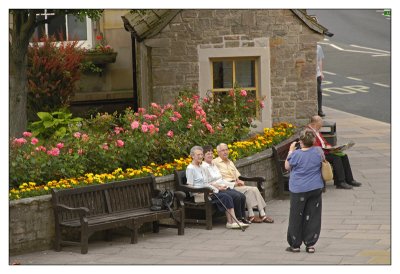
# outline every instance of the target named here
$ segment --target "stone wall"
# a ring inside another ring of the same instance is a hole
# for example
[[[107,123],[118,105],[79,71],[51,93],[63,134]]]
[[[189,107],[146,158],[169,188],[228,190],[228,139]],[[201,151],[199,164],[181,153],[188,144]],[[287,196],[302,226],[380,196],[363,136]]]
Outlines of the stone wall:
[[[10,201],[9,206],[9,251],[11,255],[49,249],[53,249],[54,233],[54,219],[51,201],[51,194],[42,196]],[[272,150],[268,149],[262,152],[246,158],[238,160],[236,165],[243,176],[264,176],[267,180],[265,190],[265,196],[267,201],[271,200],[273,197],[277,196],[277,178],[275,168],[272,157]],[[156,178],[157,185],[159,189],[174,189],[174,175],[170,175]]]
[[[316,111],[316,44],[322,37],[308,28],[296,15],[289,10],[279,10],[256,9],[252,10],[183,10],[157,35],[142,42],[149,50],[145,62],[151,64],[151,81],[142,82],[140,88],[143,96],[149,93],[154,101],[162,104],[171,102],[180,90],[187,88],[197,88],[199,84],[198,48],[246,48],[259,46],[256,41],[262,41],[268,38],[270,50],[271,102],[267,102],[267,106],[271,108],[273,122],[283,121],[304,124],[310,116],[314,115]],[[148,72],[141,71],[141,78]]]

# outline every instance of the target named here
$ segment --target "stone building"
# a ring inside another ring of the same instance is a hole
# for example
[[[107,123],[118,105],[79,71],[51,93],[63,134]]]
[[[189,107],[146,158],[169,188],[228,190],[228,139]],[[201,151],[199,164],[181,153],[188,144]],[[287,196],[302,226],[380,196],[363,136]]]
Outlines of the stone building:
[[[165,103],[171,102],[181,89],[195,88],[202,97],[208,92],[220,97],[236,83],[258,98],[265,98],[265,107],[259,116],[258,127],[270,127],[273,122],[286,121],[303,124],[317,111],[316,74],[316,43],[326,35],[331,36],[327,29],[319,24],[308,15],[305,10],[258,9],[242,10],[202,10],[152,10],[143,15],[128,13],[122,17],[125,27],[134,37],[135,55],[133,59],[136,64],[137,72],[133,82],[137,87],[138,105],[147,106],[150,102]]]

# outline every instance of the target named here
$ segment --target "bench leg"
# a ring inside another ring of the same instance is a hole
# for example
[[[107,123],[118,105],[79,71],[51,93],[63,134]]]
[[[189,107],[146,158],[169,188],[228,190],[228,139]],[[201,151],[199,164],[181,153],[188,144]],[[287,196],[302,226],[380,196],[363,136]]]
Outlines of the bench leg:
[[[138,243],[139,230],[140,226],[139,224],[135,224],[134,220],[132,223],[131,236],[131,244],[135,244]]]
[[[105,233],[105,240],[108,241],[112,241],[112,229],[108,229],[110,230],[106,230]]]
[[[212,230],[212,210],[211,206],[207,206],[206,209],[206,229],[208,230]]]
[[[56,252],[62,251],[61,250],[61,229],[60,227],[56,225],[55,232],[55,240],[54,247]]]
[[[153,221],[152,224],[153,229],[153,233],[159,233],[159,221]]]
[[[181,221],[177,224],[178,226],[178,235],[184,235],[184,228],[185,224],[184,219],[184,210],[181,210],[179,216],[180,214],[180,218],[179,221]]]
[[[81,254],[87,254],[88,252],[88,242],[89,236],[87,227],[83,226],[82,225],[81,232]]]

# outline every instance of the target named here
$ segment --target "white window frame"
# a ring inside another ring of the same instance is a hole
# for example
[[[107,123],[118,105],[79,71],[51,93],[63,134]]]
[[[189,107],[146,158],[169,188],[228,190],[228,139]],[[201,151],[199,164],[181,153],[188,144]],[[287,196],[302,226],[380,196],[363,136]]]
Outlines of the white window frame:
[[[250,57],[258,59],[256,63],[258,75],[256,75],[257,85],[259,88],[259,94],[261,98],[265,98],[264,102],[265,106],[261,111],[260,118],[253,123],[257,126],[253,131],[261,131],[266,127],[272,127],[272,102],[271,97],[270,74],[270,56],[269,39],[266,37],[265,47],[227,48],[198,48],[199,64],[199,96],[204,97],[213,89],[212,64],[213,60],[220,58],[233,58]]]
[[[85,40],[78,40],[79,44],[82,48],[91,49],[93,46],[93,35],[92,20],[88,17],[86,15],[86,25],[87,39]],[[37,13],[36,16],[41,15],[45,17],[46,20],[48,15],[54,15],[54,13],[47,12],[47,9],[44,9],[44,13]],[[68,14],[65,15],[66,27],[66,35],[67,37],[66,42],[69,42],[68,37]],[[46,35],[48,35],[48,25],[46,22],[44,25]]]

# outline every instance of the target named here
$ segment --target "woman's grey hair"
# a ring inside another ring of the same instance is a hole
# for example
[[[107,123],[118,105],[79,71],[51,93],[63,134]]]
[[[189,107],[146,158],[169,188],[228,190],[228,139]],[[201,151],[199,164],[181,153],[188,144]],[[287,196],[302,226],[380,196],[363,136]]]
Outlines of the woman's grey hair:
[[[199,150],[203,152],[203,148],[200,146],[193,146],[190,151],[190,155],[193,157],[195,151]]]
[[[309,129],[306,129],[300,132],[300,138],[299,138],[302,142],[304,146],[305,147],[309,147],[313,146],[316,137],[314,132],[313,131]]]

